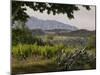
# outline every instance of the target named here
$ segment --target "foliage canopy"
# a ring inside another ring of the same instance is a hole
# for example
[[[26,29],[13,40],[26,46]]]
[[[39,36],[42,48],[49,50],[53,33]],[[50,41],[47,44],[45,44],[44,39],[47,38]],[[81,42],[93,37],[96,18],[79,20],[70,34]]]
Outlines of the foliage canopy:
[[[78,11],[79,9],[80,8],[76,5],[68,4],[60,4],[52,3],[48,3],[44,2],[46,3],[40,2],[29,2],[25,1],[27,2],[23,1],[15,1],[13,0],[12,3],[12,21],[19,20],[23,22],[27,21],[27,18],[31,17],[25,12],[27,9],[25,6],[29,7],[30,8],[35,11],[38,11],[42,13],[45,11],[48,13],[46,14],[51,14],[52,12],[53,15],[60,14],[66,14],[69,19],[75,18],[74,17],[74,11]],[[90,7],[87,5],[83,5],[83,7],[84,7],[88,10],[90,10]]]

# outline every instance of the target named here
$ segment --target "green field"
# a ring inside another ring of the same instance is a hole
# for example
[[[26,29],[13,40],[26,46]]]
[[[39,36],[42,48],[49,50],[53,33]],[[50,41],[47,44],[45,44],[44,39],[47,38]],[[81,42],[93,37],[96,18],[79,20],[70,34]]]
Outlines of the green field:
[[[28,36],[24,35],[23,36],[19,34],[16,36],[15,34],[19,33],[17,31],[17,33],[13,33],[12,52],[12,74],[30,73],[45,72],[65,71],[76,70],[94,69],[96,68],[96,57],[95,53],[96,53],[95,41],[95,37],[94,35],[85,37],[79,36],[70,36],[50,35],[44,35],[38,36],[40,35],[34,36],[30,36],[28,33]],[[19,39],[21,41],[16,41]]]

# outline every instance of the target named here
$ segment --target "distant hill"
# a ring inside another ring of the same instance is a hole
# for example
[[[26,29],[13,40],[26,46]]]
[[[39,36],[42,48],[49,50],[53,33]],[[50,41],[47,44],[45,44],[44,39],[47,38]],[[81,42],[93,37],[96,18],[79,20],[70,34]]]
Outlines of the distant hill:
[[[31,30],[33,35],[45,35],[45,32],[41,29],[33,29]]]
[[[64,29],[56,29],[48,30],[36,29],[32,29],[32,34],[35,35],[42,35],[51,34],[56,35],[69,36],[86,36],[95,35],[96,32],[94,31],[90,31],[83,29],[72,31],[69,32],[68,30]]]
[[[43,35],[48,34],[52,34],[56,35],[54,34],[58,35],[73,36],[88,36],[96,33],[94,32],[96,31],[91,31],[83,29],[80,29],[80,31],[77,27],[69,25],[70,24],[66,24],[53,20],[42,20],[35,17],[31,17],[30,20],[29,18],[26,24],[30,29],[31,30],[33,35]]]
[[[80,30],[73,31],[60,34],[61,35],[74,36],[86,36],[95,35],[96,31],[95,33],[95,29],[94,31],[89,31],[84,29],[80,29]]]
[[[32,17],[29,19],[28,20],[26,23],[27,26],[31,29],[38,29],[47,30],[60,29],[64,29],[68,31],[73,31],[78,30],[78,28],[74,26],[68,25],[70,24],[66,24],[53,20],[42,20],[35,17]]]

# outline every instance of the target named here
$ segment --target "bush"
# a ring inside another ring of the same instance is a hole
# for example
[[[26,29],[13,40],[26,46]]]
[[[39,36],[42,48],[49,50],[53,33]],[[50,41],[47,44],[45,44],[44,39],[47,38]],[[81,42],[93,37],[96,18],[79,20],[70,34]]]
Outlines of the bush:
[[[86,49],[91,50],[91,49],[95,49],[96,47],[96,37],[95,36],[91,36],[88,38],[88,42],[87,47]]]

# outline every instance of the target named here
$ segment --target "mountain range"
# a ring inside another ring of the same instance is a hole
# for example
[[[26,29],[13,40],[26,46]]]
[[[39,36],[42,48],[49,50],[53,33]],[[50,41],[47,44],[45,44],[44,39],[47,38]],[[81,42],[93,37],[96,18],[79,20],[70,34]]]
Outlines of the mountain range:
[[[73,31],[78,30],[78,28],[74,26],[68,24],[64,24],[64,23],[53,20],[45,20],[39,19],[35,17],[32,16],[31,19],[30,17],[26,23],[27,26],[31,29],[37,29],[48,30],[59,29],[63,29],[69,31]]]

